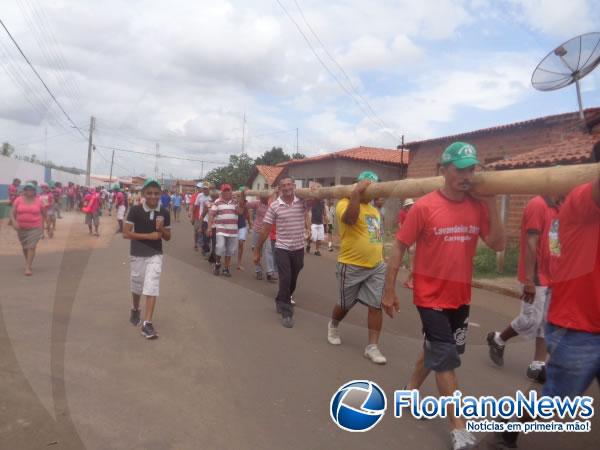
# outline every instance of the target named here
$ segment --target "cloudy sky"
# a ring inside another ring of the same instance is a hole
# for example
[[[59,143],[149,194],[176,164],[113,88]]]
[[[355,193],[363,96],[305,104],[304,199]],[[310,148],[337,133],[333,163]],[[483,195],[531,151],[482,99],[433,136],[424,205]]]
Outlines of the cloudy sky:
[[[600,31],[600,0],[327,0],[170,0],[166,2],[147,0],[2,0],[0,17],[75,124],[87,135],[91,114],[97,118],[93,173],[108,173],[112,147],[152,154],[158,141],[161,154],[193,159],[159,159],[159,171],[179,177],[196,177],[241,150],[243,119],[245,113],[246,152],[254,157],[276,145],[293,153],[299,129],[299,151],[311,155],[361,145],[395,148],[403,134],[407,142],[575,110],[577,106],[574,85],[556,92],[538,92],[530,86],[531,73],[542,57],[565,40],[584,32]],[[33,154],[63,164],[84,168],[88,142],[66,119],[28,67],[4,30],[0,28],[0,140],[12,143],[20,154]],[[116,174],[154,173],[154,157],[116,150]],[[584,106],[600,106],[600,68],[582,81]]]

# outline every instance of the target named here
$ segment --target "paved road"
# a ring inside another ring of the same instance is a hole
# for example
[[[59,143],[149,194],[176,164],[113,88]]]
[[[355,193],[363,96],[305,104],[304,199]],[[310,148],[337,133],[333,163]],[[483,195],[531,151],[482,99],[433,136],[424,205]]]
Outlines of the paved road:
[[[22,277],[20,256],[0,256],[0,450],[41,449],[189,450],[202,448],[235,449],[349,449],[376,448],[447,449],[447,426],[443,420],[418,421],[411,418],[395,419],[389,413],[372,432],[361,434],[342,432],[329,420],[329,398],[340,385],[352,379],[370,379],[380,384],[389,395],[405,384],[421,344],[419,322],[408,291],[399,287],[402,309],[398,319],[385,321],[381,347],[390,362],[385,366],[376,366],[362,357],[366,336],[364,308],[356,307],[341,328],[343,346],[333,347],[326,342],[327,316],[336,297],[334,255],[307,256],[297,292],[296,326],[290,330],[282,328],[272,306],[276,285],[253,279],[250,258],[246,258],[246,272],[235,272],[231,279],[213,276],[202,257],[191,250],[191,225],[183,223],[174,225],[174,239],[166,245],[166,258],[155,324],[161,336],[157,341],[145,341],[128,322],[128,243],[119,238],[107,240],[107,246],[42,254],[37,261],[34,278]],[[499,370],[489,363],[484,338],[488,330],[503,326],[518,311],[518,300],[475,289],[467,350],[459,376],[462,389],[472,395],[502,395],[530,387],[523,374],[532,350],[531,343],[516,340],[507,350],[505,367]],[[520,449],[597,449],[600,421],[595,417],[590,434],[541,434],[524,436]],[[432,378],[423,387],[425,395],[437,392]],[[479,434],[482,448],[488,448],[489,436]],[[590,391],[598,401],[598,389],[595,385]]]

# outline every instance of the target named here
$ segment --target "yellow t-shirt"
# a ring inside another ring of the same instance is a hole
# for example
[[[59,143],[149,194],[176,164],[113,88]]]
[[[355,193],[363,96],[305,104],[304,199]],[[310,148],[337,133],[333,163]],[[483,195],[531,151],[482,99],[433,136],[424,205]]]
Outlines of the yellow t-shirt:
[[[349,204],[349,199],[342,199],[337,203],[336,210],[337,223],[339,224],[339,233],[341,241],[341,247],[337,262],[369,268],[373,268],[380,264],[383,260],[383,231],[381,225],[381,219],[379,211],[375,207],[370,204],[360,203],[360,209],[359,216],[356,223],[350,226],[343,222],[342,218]]]

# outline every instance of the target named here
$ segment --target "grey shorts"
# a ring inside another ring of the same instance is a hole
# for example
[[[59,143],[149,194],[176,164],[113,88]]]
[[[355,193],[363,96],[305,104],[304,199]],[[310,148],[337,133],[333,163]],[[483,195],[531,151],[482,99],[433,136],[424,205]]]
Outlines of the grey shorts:
[[[99,216],[99,212],[94,212],[96,213],[87,213],[85,219],[85,224],[91,226],[92,224],[97,227],[99,224],[100,220]]]
[[[238,246],[238,240],[237,236],[226,236],[221,234],[217,234],[216,237],[215,254],[218,256],[232,256],[236,254]]]
[[[338,281],[339,295],[339,304],[343,310],[348,311],[358,302],[373,308],[380,309],[385,281],[386,264],[382,263],[371,269],[353,265],[338,262],[336,268],[336,276]]]

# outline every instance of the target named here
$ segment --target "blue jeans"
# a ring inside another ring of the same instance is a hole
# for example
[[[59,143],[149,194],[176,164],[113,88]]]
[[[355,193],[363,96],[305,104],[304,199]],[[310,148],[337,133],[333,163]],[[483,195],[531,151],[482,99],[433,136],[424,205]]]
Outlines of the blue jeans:
[[[550,358],[547,364],[547,380],[543,388],[543,395],[548,396],[570,397],[581,395],[588,389],[594,378],[600,383],[600,334],[572,330],[556,326],[548,323],[546,327],[546,342]]]

